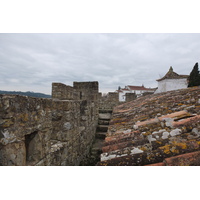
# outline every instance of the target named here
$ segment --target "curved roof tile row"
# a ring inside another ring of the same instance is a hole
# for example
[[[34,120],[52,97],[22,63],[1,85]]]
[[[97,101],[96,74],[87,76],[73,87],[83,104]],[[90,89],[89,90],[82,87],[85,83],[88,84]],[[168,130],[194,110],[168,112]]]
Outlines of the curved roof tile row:
[[[200,88],[198,87],[184,89],[157,94],[146,97],[141,97],[133,101],[115,107],[103,148],[102,147],[101,161],[96,165],[104,166],[108,165],[115,166],[139,166],[150,165],[154,166],[179,165],[200,165]]]

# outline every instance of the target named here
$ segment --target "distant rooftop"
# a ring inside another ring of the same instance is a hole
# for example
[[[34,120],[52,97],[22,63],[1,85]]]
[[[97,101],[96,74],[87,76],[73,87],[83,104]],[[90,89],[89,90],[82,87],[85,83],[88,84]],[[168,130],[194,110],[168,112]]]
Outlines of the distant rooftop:
[[[165,79],[178,79],[187,78],[190,76],[188,75],[180,75],[173,71],[172,65],[169,70],[163,78],[157,80],[157,81],[161,81]]]
[[[143,86],[132,86],[128,85],[128,87],[132,90],[148,90],[148,88],[146,88],[142,85]]]

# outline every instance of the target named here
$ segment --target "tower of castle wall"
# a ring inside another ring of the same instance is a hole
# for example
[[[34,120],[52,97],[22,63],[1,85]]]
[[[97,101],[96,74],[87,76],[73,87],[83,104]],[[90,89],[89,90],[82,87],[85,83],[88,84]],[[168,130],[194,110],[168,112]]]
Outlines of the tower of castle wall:
[[[73,100],[74,98],[73,91],[74,93],[73,88],[73,87],[65,85],[66,84],[58,83],[52,83],[52,97],[53,99],[66,100]]]
[[[102,97],[102,96],[100,97],[99,102],[99,106],[100,110],[111,110],[116,106],[120,104],[119,99],[118,93],[113,92],[109,92],[107,95]],[[100,92],[99,97],[101,94]]]
[[[80,94],[80,100],[87,100],[94,101],[98,101],[99,97],[98,90],[99,92],[99,87],[98,82],[74,82],[73,85],[74,90],[78,93]]]

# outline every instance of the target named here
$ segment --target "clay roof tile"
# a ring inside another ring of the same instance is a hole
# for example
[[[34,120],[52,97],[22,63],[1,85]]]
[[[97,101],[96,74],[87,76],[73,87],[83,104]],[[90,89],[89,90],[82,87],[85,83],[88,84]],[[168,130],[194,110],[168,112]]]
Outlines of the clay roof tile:
[[[160,79],[156,80],[159,81],[161,81],[165,79],[178,79],[187,78],[190,76],[186,75],[180,75],[175,72],[174,72],[172,67],[171,66],[169,70],[165,75],[165,76]]]

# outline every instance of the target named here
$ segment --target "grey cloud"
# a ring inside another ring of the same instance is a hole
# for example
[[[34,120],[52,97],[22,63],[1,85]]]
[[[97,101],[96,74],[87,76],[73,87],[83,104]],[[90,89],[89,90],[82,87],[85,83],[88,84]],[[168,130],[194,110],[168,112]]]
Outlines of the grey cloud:
[[[182,74],[189,74],[195,63],[199,61],[200,38],[200,34],[116,34],[70,34],[66,34],[0,34],[0,67],[1,71],[0,78],[1,90],[7,89],[12,90],[20,90],[24,91],[29,90],[37,92],[51,93],[51,82],[62,82],[71,86],[74,81],[99,81],[101,91],[113,91],[117,89],[119,85],[123,87],[125,85],[140,85],[144,84],[147,87],[157,87],[156,79],[165,74],[172,65],[176,72]]]

